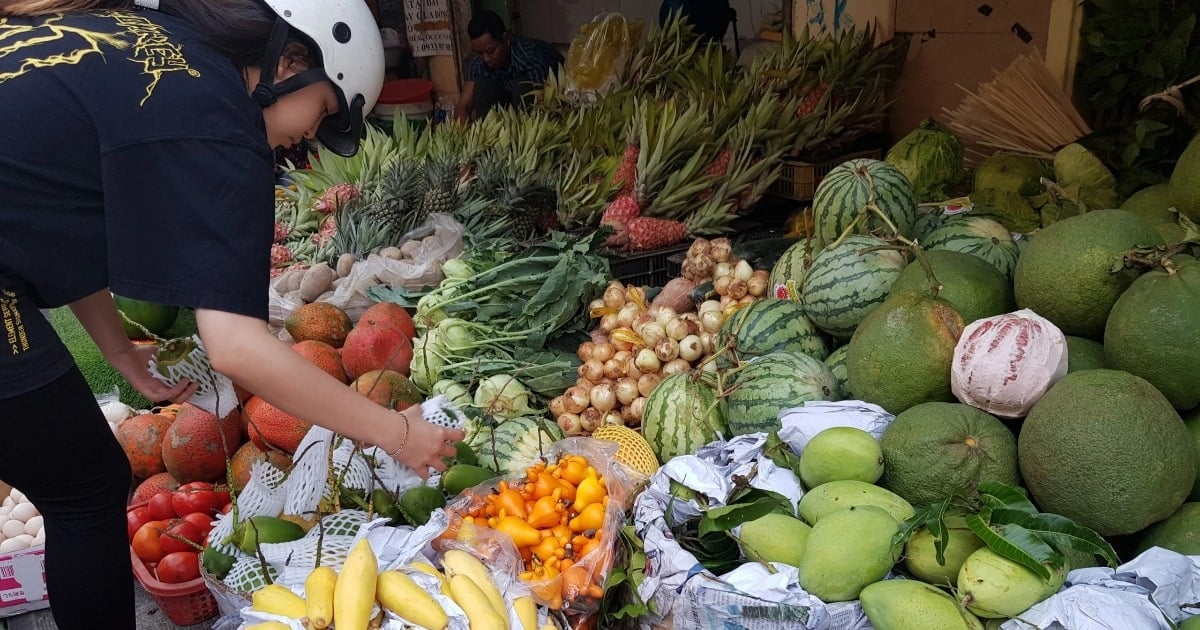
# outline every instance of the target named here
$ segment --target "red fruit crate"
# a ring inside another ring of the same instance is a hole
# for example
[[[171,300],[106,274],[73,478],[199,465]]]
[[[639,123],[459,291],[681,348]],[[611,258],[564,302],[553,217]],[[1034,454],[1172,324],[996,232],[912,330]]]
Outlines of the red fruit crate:
[[[159,581],[130,546],[131,562],[134,575],[145,591],[150,594],[167,617],[177,626],[189,626],[216,617],[219,611],[216,600],[210,591],[203,576],[183,583],[171,584]],[[142,502],[128,506],[129,511],[146,503]]]

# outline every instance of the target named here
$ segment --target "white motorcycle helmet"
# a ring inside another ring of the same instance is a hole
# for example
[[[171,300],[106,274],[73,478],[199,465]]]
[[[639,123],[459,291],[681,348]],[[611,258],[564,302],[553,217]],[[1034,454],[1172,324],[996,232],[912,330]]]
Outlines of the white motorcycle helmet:
[[[339,101],[339,112],[322,120],[316,138],[337,155],[351,156],[356,153],[362,136],[365,119],[375,105],[382,88],[385,72],[384,51],[377,23],[364,0],[262,0],[280,17],[260,68],[263,74],[254,92],[254,99],[265,109],[282,96],[319,80],[328,79],[334,84]],[[296,39],[291,31],[300,34],[316,47],[314,63],[319,66],[278,83],[274,81],[275,68],[287,42]]]

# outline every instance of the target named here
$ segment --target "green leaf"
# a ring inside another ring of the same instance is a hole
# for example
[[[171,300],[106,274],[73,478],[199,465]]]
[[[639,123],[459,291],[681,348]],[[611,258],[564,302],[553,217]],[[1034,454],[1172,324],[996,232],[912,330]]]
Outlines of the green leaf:
[[[893,538],[893,545],[905,545],[917,530],[923,527],[934,536],[936,557],[939,564],[945,565],[944,552],[948,542],[948,531],[945,525],[944,518],[946,512],[954,501],[955,497],[951,496],[940,502],[925,506],[904,522],[900,530]]]
[[[714,508],[707,510],[700,520],[698,530],[700,537],[715,532],[726,532],[746,522],[751,521],[776,511],[779,507],[779,501],[766,497],[749,503],[742,503]]]
[[[996,525],[1016,525],[1028,530],[1061,552],[1067,549],[1098,555],[1104,558],[1110,567],[1119,567],[1119,561],[1114,549],[1102,536],[1090,529],[1076,525],[1073,521],[1060,515],[1048,513],[1030,514],[1022,511],[1006,510],[997,510],[992,513],[991,524]]]
[[[791,470],[799,478],[799,456],[791,449],[790,445],[779,438],[777,431],[772,430],[768,433],[766,442],[764,446],[764,454],[774,463],[778,466]]]
[[[987,500],[993,509],[1002,509],[1017,510],[1036,514],[1038,510],[1029,500],[1025,491],[1021,488],[995,481],[985,481],[980,484],[978,488],[981,499]]]
[[[967,527],[981,539],[992,551],[1005,558],[1016,562],[1029,569],[1044,580],[1049,580],[1053,572],[1049,565],[1061,566],[1062,558],[1055,550],[1031,532],[1017,525],[990,526],[979,514],[970,515],[965,519]]]

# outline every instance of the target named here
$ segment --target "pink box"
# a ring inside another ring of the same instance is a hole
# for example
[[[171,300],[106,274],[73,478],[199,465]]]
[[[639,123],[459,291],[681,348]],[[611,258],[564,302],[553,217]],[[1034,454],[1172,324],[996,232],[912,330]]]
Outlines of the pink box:
[[[50,607],[46,587],[44,565],[45,545],[38,546],[7,554],[0,555],[0,618],[8,617]]]

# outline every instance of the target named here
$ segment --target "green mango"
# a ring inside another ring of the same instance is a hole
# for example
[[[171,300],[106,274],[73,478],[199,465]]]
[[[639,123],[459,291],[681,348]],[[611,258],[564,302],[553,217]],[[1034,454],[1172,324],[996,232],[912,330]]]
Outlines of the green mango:
[[[201,554],[201,564],[207,572],[219,579],[224,579],[232,568],[236,560],[233,556],[219,551],[213,547],[206,547]]]
[[[899,558],[902,546],[892,542],[901,526],[887,510],[871,505],[857,505],[824,515],[812,528],[804,553],[799,562],[799,582],[803,589],[824,602],[850,601],[858,598],[863,588],[884,578]]]
[[[930,531],[923,527],[916,530],[905,546],[904,567],[914,578],[936,586],[953,586],[956,582],[959,571],[966,558],[984,545],[983,541],[966,527],[964,518],[960,516],[947,516],[945,520],[948,536],[948,540],[943,554],[944,564],[938,564],[935,545],[936,539]]]
[[[434,510],[445,507],[446,501],[441,490],[430,486],[421,485],[410,488],[400,497],[399,506],[400,511],[407,522],[415,527],[427,524]]]
[[[456,496],[466,490],[496,477],[497,473],[481,466],[459,463],[448,468],[441,477],[442,489],[451,496]]]
[[[896,521],[901,522],[913,516],[915,511],[910,503],[898,495],[881,487],[857,480],[839,480],[822,484],[810,490],[802,498],[798,506],[799,516],[814,527],[826,515],[857,505],[872,505],[887,511]]]
[[[982,618],[1011,618],[1019,615],[1059,590],[1065,581],[1065,570],[1055,571],[1049,580],[1044,580],[1032,571],[1018,563],[1001,556],[986,546],[971,554],[963,564],[960,570],[957,583],[958,600],[971,612]]]
[[[984,626],[978,618],[961,608],[956,600],[945,592],[929,584],[915,580],[893,579],[870,584],[861,591],[860,600],[865,614],[875,630],[983,630]]]
[[[766,562],[778,562],[797,567],[807,546],[807,541],[812,528],[799,519],[785,514],[772,513],[742,524],[737,536],[738,541],[745,556],[753,561]]]
[[[293,522],[270,516],[256,516],[238,524],[235,528],[232,542],[245,553],[252,555],[256,554],[260,543],[278,543],[295,541],[303,537],[307,533],[301,526]]]

